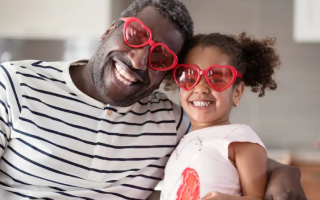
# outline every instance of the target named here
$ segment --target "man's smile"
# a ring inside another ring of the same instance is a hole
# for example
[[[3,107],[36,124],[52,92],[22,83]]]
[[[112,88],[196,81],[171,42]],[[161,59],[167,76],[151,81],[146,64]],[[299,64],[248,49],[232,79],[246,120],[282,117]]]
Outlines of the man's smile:
[[[115,62],[115,75],[118,80],[122,83],[126,85],[131,85],[135,82],[137,82],[137,79],[132,76],[128,73],[120,66],[118,62]]]

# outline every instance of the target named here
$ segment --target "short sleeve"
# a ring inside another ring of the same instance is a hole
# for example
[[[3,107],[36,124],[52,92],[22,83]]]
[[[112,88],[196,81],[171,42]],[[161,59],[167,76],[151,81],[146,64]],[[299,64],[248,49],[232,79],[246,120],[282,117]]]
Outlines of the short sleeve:
[[[229,145],[233,142],[246,142],[259,144],[261,146],[266,149],[265,145],[263,143],[259,137],[249,126],[245,125],[240,125],[240,126],[231,131],[230,133],[225,136],[222,142],[223,142],[223,147],[227,157],[228,155],[228,149]]]

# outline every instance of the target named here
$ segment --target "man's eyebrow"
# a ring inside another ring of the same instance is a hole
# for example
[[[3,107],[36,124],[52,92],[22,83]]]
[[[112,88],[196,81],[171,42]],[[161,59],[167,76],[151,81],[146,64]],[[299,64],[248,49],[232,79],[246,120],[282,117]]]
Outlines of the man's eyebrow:
[[[164,39],[163,38],[158,36],[158,37],[155,36],[153,32],[152,33],[152,40],[157,43],[164,43]],[[151,29],[151,31],[152,31],[152,30]]]
[[[156,43],[162,43],[168,46],[170,50],[172,50],[173,52],[174,47],[173,49],[173,44],[176,42],[176,38],[175,40],[176,37],[162,37],[158,35],[159,36],[155,36],[154,33],[153,29],[149,26],[146,25],[150,30],[152,33],[152,40]]]
[[[169,45],[173,44],[175,41],[171,36],[169,39],[168,37],[169,42],[168,46],[169,48]],[[170,49],[172,49],[171,47]]]
[[[158,38],[160,37],[155,38],[154,35],[153,36],[152,40],[156,43],[162,43],[168,46],[170,50],[174,50],[173,49],[172,43],[173,45],[175,41],[173,38],[169,37],[165,38],[162,37]]]

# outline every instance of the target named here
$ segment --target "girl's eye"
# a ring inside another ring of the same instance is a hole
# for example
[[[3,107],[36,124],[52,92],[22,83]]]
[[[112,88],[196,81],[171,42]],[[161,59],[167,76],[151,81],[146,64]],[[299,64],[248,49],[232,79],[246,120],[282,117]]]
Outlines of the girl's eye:
[[[185,82],[193,83],[197,80],[193,77],[186,77],[185,80]]]
[[[216,75],[211,75],[209,78],[210,82],[213,83],[220,83],[225,82],[225,77],[224,76],[215,74]]]
[[[225,81],[223,79],[219,79],[215,78],[216,79],[212,79],[211,82],[212,83],[220,83]]]

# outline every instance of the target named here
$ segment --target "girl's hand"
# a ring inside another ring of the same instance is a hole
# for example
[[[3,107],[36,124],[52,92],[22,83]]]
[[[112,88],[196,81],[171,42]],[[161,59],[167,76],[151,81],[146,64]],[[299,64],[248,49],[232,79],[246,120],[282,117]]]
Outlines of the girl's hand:
[[[202,200],[226,200],[228,195],[218,192],[211,192],[205,195],[205,196],[200,199]]]

